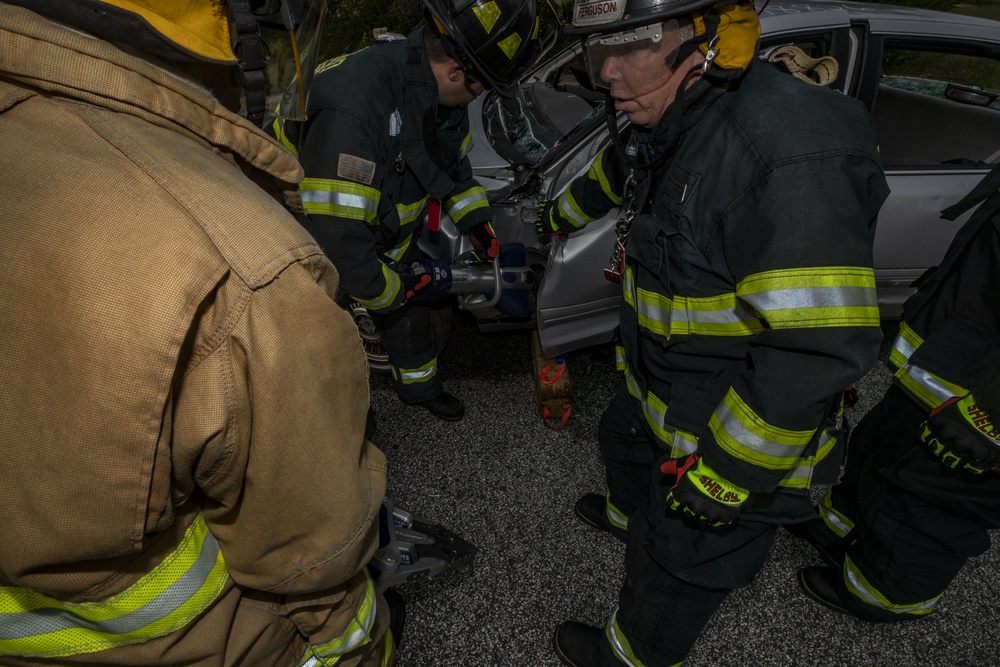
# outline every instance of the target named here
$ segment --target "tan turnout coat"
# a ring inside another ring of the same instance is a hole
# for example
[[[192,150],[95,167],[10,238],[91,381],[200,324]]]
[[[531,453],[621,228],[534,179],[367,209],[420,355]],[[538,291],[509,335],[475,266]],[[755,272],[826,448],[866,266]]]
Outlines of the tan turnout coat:
[[[102,601],[130,587],[174,549],[200,512],[220,548],[230,575],[214,604],[183,628],[147,642],[77,656],[69,662],[117,665],[296,665],[312,645],[331,641],[354,621],[368,588],[362,569],[377,546],[377,516],[385,485],[385,458],[363,435],[368,399],[367,365],[352,320],[331,301],[339,283],[335,269],[286,209],[255,182],[294,203],[301,170],[292,156],[255,128],[193,87],[101,40],[68,29],[26,10],[0,3],[0,522],[0,587],[25,588],[65,602]],[[377,593],[379,612],[369,643],[337,665],[382,665],[387,615]],[[39,664],[10,656],[0,655],[1,665]]]

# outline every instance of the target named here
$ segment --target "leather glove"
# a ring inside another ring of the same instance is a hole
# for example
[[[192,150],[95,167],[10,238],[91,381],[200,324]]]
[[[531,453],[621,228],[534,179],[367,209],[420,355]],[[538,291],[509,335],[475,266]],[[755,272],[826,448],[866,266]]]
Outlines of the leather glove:
[[[1000,465],[1000,433],[992,423],[991,416],[978,406],[973,396],[969,394],[963,398],[947,402],[932,412],[930,417],[922,426],[920,438],[946,467],[957,469],[973,474],[980,474],[986,469]]]
[[[473,251],[478,259],[483,262],[490,262],[498,256],[500,249],[500,245],[490,222],[483,222],[470,228],[467,233],[472,245]]]
[[[535,228],[536,232],[539,237],[555,236],[558,238],[564,238],[566,234],[554,226],[552,213],[558,202],[554,200],[541,200],[538,205],[535,223]]]
[[[746,501],[750,492],[726,480],[716,473],[695,453],[682,460],[673,459],[661,465],[661,471],[667,474],[675,471],[678,480],[668,493],[667,504],[671,509],[716,526],[722,526],[734,522],[738,517],[742,506]]]

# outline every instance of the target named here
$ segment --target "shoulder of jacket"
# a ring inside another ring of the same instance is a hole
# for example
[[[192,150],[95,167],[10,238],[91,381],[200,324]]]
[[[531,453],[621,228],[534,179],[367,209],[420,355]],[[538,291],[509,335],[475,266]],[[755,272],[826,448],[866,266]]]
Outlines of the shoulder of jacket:
[[[779,161],[807,155],[849,153],[868,155],[877,161],[877,143],[870,115],[860,102],[838,91],[808,84],[779,70],[768,62],[758,62],[735,91],[722,96],[719,100],[727,125],[770,161]]]
[[[372,114],[380,115],[400,105],[406,88],[406,75],[400,42],[371,46],[361,51],[327,60],[318,67],[310,92],[310,107],[317,109],[339,109],[368,116]]]
[[[171,224],[197,225],[206,235],[202,250],[214,249],[228,266],[252,289],[265,285],[291,263],[322,252],[313,239],[285,208],[220,153],[171,129],[156,126],[134,117],[100,110],[87,110],[87,122],[126,159],[118,169],[133,172],[136,179],[150,178],[178,204],[176,209],[162,212],[162,224],[168,231]]]

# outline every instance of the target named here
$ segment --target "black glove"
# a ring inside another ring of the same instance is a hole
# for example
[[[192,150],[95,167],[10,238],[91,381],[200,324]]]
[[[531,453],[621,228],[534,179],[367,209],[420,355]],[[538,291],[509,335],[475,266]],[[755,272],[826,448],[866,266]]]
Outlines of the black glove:
[[[689,516],[709,523],[714,526],[722,526],[733,522],[738,518],[742,505],[746,502],[749,492],[724,479],[708,467],[696,452],[685,459],[672,459],[661,465],[661,471],[667,474],[677,474],[677,481],[668,493],[667,504],[672,510],[682,512]]]
[[[557,200],[541,200],[538,205],[535,226],[536,232],[539,237],[555,236],[560,238],[565,237],[565,233],[556,227],[553,218],[553,213],[557,205]]]
[[[947,402],[932,412],[930,418],[922,424],[921,439],[945,466],[974,474],[980,474],[986,469],[1000,465],[1000,433],[992,423],[991,416],[977,406],[974,397],[970,394],[961,399]]]
[[[483,262],[490,262],[498,256],[500,249],[500,245],[490,222],[483,222],[470,228],[467,234],[470,240],[475,254],[478,259]]]

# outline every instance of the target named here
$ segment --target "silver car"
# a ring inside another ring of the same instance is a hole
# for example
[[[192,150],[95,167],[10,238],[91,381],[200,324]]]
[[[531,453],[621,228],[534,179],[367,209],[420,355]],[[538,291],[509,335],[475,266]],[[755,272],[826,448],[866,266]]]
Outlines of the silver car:
[[[760,57],[765,59],[780,45],[795,44],[811,57],[834,56],[840,69],[830,86],[863,102],[873,115],[891,194],[880,213],[874,251],[879,304],[884,319],[898,318],[917,277],[940,260],[955,233],[972,212],[951,223],[940,218],[939,211],[963,197],[1000,158],[1000,22],[905,7],[844,2],[770,0],[761,11],[762,34]],[[483,331],[537,327],[544,356],[549,359],[583,347],[610,342],[617,323],[621,287],[603,277],[615,239],[614,225],[620,213],[616,211],[562,240],[541,241],[533,231],[538,203],[556,197],[572,179],[586,172],[597,153],[610,143],[604,110],[605,96],[588,82],[578,43],[551,57],[523,79],[516,103],[488,93],[470,107],[475,146],[469,157],[496,210],[494,225],[504,249],[500,261],[489,267],[468,262],[468,244],[445,219],[439,233],[425,233],[419,242],[426,253],[454,266],[452,291],[460,308],[471,313]],[[384,354],[362,308],[353,308],[374,366],[384,365]]]

